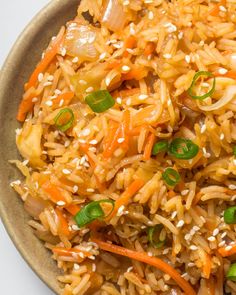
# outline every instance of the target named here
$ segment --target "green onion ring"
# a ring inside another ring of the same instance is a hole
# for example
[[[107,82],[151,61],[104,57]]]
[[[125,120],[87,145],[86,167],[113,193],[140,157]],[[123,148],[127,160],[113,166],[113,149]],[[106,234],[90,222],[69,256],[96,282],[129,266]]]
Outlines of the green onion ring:
[[[158,224],[152,227],[150,227],[147,229],[148,233],[148,240],[152,246],[158,249],[162,247],[165,244],[166,240],[160,240],[159,236],[157,242],[155,239],[155,235],[160,235],[161,230],[163,229],[163,225],[162,224]]]
[[[227,224],[236,224],[236,206],[231,207],[227,208],[224,212],[224,222]]]
[[[228,279],[232,281],[236,281],[236,263],[233,263],[230,267],[228,271],[226,276],[227,278]]]
[[[55,124],[57,128],[58,129],[63,132],[67,131],[68,129],[72,127],[74,120],[74,114],[72,110],[68,108],[67,108],[60,110],[60,111],[54,119]],[[67,115],[68,113],[70,116],[66,123],[62,124],[59,123],[59,121],[63,119],[63,116]]]
[[[154,156],[161,152],[164,152],[168,150],[168,141],[164,140],[160,141],[154,144],[152,151],[152,155],[154,155]]]
[[[175,170],[169,167],[170,168],[166,168],[162,175],[162,177],[166,183],[168,185],[172,187],[179,183],[181,178],[180,177],[179,173]]]
[[[114,106],[115,102],[114,98],[113,98],[107,90],[98,90],[100,91],[95,91],[85,97],[85,101],[89,106],[92,110],[93,112],[97,113],[101,113],[109,109]]]
[[[188,160],[193,158],[198,154],[199,148],[196,144],[191,141],[191,140],[183,138],[175,138],[171,143],[168,150],[169,154],[174,157],[180,159]]]

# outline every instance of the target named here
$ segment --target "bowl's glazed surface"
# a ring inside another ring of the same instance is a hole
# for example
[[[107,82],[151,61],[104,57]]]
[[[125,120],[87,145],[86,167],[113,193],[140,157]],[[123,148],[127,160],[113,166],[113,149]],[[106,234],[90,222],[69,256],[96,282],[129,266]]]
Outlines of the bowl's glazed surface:
[[[29,219],[28,214],[24,211],[23,204],[21,200],[9,185],[11,181],[23,178],[15,167],[8,163],[8,160],[20,158],[15,143],[15,129],[20,127],[15,118],[18,106],[23,94],[23,86],[32,71],[39,60],[43,51],[49,42],[51,37],[57,33],[60,27],[75,16],[79,0],[54,0],[36,16],[21,35],[11,51],[1,71],[0,78],[0,216],[12,240],[26,261],[38,275],[54,292],[59,293],[59,286],[56,277],[59,273],[55,263],[51,258],[50,254],[40,241],[34,235],[32,229],[26,224]]]

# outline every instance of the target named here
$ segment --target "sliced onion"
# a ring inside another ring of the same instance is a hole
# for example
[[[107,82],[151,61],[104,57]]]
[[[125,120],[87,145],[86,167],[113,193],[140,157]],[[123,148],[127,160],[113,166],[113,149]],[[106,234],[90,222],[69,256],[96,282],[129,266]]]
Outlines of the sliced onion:
[[[204,111],[211,111],[218,110],[225,106],[226,105],[233,99],[236,94],[236,86],[229,86],[226,90],[224,96],[215,103],[209,106],[200,105],[202,104],[200,102],[196,102],[198,103],[199,110],[200,109]]]
[[[109,29],[113,31],[121,31],[123,28],[126,22],[126,15],[124,11],[123,7],[119,2],[118,0],[107,0],[106,3],[104,12],[102,17],[102,21],[108,28]]]
[[[48,205],[48,202],[40,198],[31,196],[32,195],[28,195],[28,196],[24,204],[24,206],[25,210],[33,217],[36,218],[40,217],[39,216]]]

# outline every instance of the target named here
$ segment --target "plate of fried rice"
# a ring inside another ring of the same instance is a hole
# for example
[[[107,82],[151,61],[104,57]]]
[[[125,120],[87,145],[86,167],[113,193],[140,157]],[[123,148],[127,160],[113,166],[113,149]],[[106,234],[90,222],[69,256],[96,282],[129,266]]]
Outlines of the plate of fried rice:
[[[236,0],[205,1],[201,0],[84,0],[79,1],[55,1],[38,16],[38,22],[43,16],[44,22],[37,30],[37,34],[31,30],[30,42],[36,41],[31,62],[26,57],[20,71],[24,74],[17,82],[18,92],[13,95],[15,100],[8,129],[3,138],[11,134],[4,147],[9,163],[1,164],[4,189],[10,192],[1,206],[2,214],[16,245],[21,240],[19,249],[37,272],[59,295],[181,295],[213,295],[236,294],[236,67]],[[21,215],[11,219],[2,211],[9,211],[15,215]],[[6,66],[17,67],[22,63],[22,53],[21,59],[16,65],[10,61]],[[18,231],[16,235],[13,222],[18,217]],[[43,27],[47,27],[47,38],[42,39]],[[6,97],[0,111],[6,113]],[[11,209],[11,202],[17,203],[18,209]],[[25,53],[30,49],[29,44],[23,48]],[[54,31],[50,31],[50,22]],[[5,188],[6,183],[12,188]]]

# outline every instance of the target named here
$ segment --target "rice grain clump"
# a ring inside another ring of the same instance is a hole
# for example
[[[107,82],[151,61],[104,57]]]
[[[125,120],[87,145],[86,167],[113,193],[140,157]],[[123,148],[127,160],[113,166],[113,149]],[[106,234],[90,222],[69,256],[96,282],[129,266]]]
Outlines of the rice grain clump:
[[[52,253],[52,257],[64,272],[58,279],[62,286],[62,295],[129,295],[178,294],[199,295],[231,293],[236,294],[236,266],[234,262],[236,251],[236,219],[235,215],[236,179],[236,0],[209,1],[173,0],[106,0],[82,0],[78,9],[78,15],[66,24],[52,40],[25,86],[25,92],[16,118],[23,123],[22,129],[16,130],[16,144],[25,161],[12,161],[21,171],[26,180],[10,183],[23,199],[25,209],[33,218],[29,223],[36,235]]]

